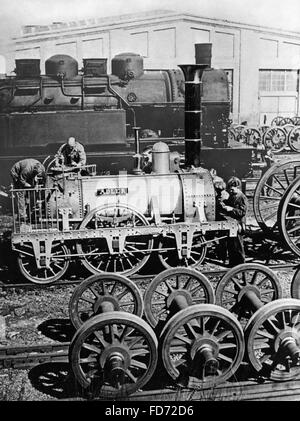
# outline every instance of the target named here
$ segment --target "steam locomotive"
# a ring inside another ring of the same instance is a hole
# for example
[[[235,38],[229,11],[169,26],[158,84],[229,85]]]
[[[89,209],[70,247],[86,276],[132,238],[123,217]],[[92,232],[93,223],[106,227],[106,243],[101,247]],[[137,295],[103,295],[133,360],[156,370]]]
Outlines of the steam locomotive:
[[[83,70],[78,70],[78,61],[67,55],[54,55],[45,62],[45,75],[40,75],[40,61],[36,59],[16,59],[16,76],[0,80],[0,160],[1,164],[0,179],[1,184],[9,183],[9,170],[14,162],[27,156],[35,157],[42,161],[48,156],[54,153],[71,134],[84,144],[89,161],[97,164],[104,174],[108,172],[115,174],[124,169],[132,170],[132,157],[135,153],[134,142],[134,127],[141,127],[140,137],[142,148],[151,147],[158,140],[163,140],[168,144],[171,151],[176,150],[184,154],[184,101],[185,89],[184,76],[181,69],[159,70],[144,70],[143,59],[139,54],[125,53],[114,57],[111,63],[112,75],[107,75],[107,59],[83,59]],[[208,65],[203,74],[202,111],[202,164],[208,168],[217,166],[217,171],[224,177],[230,176],[234,172],[241,177],[248,173],[251,159],[251,149],[239,144],[234,148],[228,148],[228,134],[230,107],[230,101],[227,77],[224,71],[211,68],[211,44],[196,44],[196,62],[202,62],[204,54]]]
[[[205,256],[207,236],[236,236],[238,228],[236,221],[216,221],[215,193],[212,176],[209,170],[201,167],[202,85],[202,74],[208,64],[180,65],[185,77],[185,167],[181,167],[166,143],[160,141],[155,143],[152,150],[152,172],[146,175],[141,169],[141,155],[137,153],[134,160],[133,175],[126,172],[115,175],[96,175],[94,165],[87,166],[85,176],[77,169],[57,165],[56,161],[48,165],[46,186],[37,189],[13,190],[14,227],[12,237],[12,246],[18,256],[18,264],[23,275],[32,282],[41,283],[51,283],[63,276],[67,269],[71,258],[79,258],[91,273],[112,272],[132,275],[143,267],[153,252],[158,252],[162,264],[166,267],[187,265],[198,266],[203,260]],[[18,197],[20,193],[26,195],[27,214],[24,218],[18,211]],[[139,146],[139,129],[135,127],[135,141]]]

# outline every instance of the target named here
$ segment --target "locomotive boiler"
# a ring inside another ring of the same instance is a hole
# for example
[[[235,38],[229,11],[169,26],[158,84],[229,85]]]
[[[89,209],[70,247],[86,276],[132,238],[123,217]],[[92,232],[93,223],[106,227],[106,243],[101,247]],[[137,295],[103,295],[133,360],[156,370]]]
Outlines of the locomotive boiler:
[[[206,64],[180,66],[184,72],[186,88],[185,103],[185,167],[181,169],[165,142],[155,142],[152,152],[152,172],[146,175],[140,168],[140,155],[136,154],[133,175],[123,171],[117,175],[92,175],[93,168],[85,168],[91,173],[85,176],[77,169],[67,168],[49,164],[46,187],[26,190],[29,223],[23,219],[18,212],[18,199],[14,199],[15,220],[12,245],[18,256],[19,267],[24,276],[31,281],[39,283],[50,283],[60,278],[66,272],[70,258],[79,258],[83,264],[91,273],[108,272],[134,274],[143,267],[153,252],[158,253],[160,260],[165,267],[184,265],[198,267],[205,258],[207,235],[220,236],[235,236],[237,232],[237,221],[216,221],[215,208],[215,195],[212,176],[208,169],[201,168],[201,130],[202,110],[201,106],[202,76]],[[138,144],[138,131],[136,127],[136,143]],[[13,190],[13,194],[17,194],[19,190]]]
[[[16,59],[16,76],[0,80],[0,140],[1,184],[7,184],[9,180],[7,175],[14,162],[27,156],[35,157],[42,161],[49,155],[53,154],[69,136],[74,136],[84,144],[89,162],[95,162],[103,172],[117,173],[122,169],[132,170],[134,150],[134,127],[141,127],[140,135],[143,148],[150,147],[159,139],[168,143],[170,149],[184,153],[184,103],[185,89],[184,76],[181,69],[152,70],[144,70],[143,57],[133,53],[124,53],[113,57],[111,64],[112,74],[107,74],[107,59],[83,59],[83,68],[79,70],[78,61],[67,55],[54,55],[45,61],[45,75],[40,75],[40,61],[36,59]],[[238,146],[239,151],[228,148],[228,136],[230,101],[227,76],[223,70],[211,68],[209,56],[208,65],[203,74],[202,111],[202,139],[203,145],[202,164],[208,167],[216,166],[216,148],[222,149],[223,159],[217,164],[223,176],[230,176],[233,169],[237,168],[237,174],[241,177],[248,173],[251,154],[247,148]],[[196,62],[201,62],[202,52],[211,48],[211,44],[198,44],[196,50]]]

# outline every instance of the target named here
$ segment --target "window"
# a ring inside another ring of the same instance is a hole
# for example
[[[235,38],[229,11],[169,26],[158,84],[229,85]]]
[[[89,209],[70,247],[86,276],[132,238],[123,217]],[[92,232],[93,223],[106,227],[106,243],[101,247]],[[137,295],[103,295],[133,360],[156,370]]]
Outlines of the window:
[[[84,58],[98,58],[103,57],[103,38],[99,38],[97,39],[82,40],[83,59]]]
[[[298,74],[297,70],[259,70],[259,91],[297,91],[298,79]]]
[[[227,58],[231,58],[234,57],[234,36],[235,35],[226,33],[220,32],[216,32],[215,34],[214,55],[217,57]]]
[[[130,45],[132,45],[132,51],[143,56],[143,57],[147,57],[148,55],[148,32],[141,32],[139,33],[131,33],[130,36]]]

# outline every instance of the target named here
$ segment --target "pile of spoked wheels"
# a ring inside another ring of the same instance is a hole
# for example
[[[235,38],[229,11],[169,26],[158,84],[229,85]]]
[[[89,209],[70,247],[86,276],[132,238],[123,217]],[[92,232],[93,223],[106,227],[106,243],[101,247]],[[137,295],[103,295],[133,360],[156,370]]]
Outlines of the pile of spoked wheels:
[[[226,272],[214,289],[209,279],[196,270],[182,267],[167,269],[152,279],[143,295],[134,283],[124,276],[113,274],[102,274],[91,276],[75,289],[69,304],[71,321],[77,330],[70,345],[69,354],[70,363],[76,380],[83,389],[94,392],[94,396],[113,399],[127,396],[141,390],[146,386],[151,389],[151,382],[164,385],[206,389],[238,380],[238,370],[242,364],[251,368],[258,376],[277,381],[291,380],[300,374],[300,302],[297,298],[283,299],[280,284],[274,272],[260,264],[242,264]],[[298,291],[299,275],[293,289]]]

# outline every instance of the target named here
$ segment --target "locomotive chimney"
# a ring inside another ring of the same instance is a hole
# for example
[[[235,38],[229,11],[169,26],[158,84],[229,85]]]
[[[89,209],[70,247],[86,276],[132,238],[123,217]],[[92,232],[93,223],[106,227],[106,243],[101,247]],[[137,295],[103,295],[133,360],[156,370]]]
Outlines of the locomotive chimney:
[[[185,80],[185,155],[185,165],[188,167],[192,166],[199,167],[200,165],[201,143],[202,144],[201,136],[202,114],[201,106],[202,86],[202,81],[201,81],[204,69],[209,66],[206,64],[193,64],[191,65],[179,65],[184,74]]]

